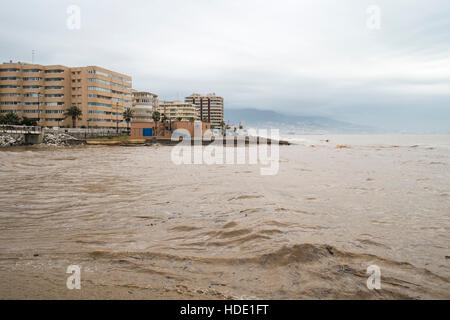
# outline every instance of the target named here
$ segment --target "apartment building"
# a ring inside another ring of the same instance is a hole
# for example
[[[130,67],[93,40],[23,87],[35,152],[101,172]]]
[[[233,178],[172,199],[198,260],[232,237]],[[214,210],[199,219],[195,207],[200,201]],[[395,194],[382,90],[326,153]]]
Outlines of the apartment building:
[[[223,97],[217,96],[216,97],[215,93],[203,95],[204,94],[195,94],[195,93],[185,98],[185,102],[191,104],[195,105],[197,112],[197,117],[205,122],[210,122],[212,128],[220,128],[222,123],[224,120],[224,102]]]
[[[153,121],[152,118],[153,111],[157,110],[159,104],[158,95],[148,92],[138,91],[134,90],[132,91],[133,97],[133,117],[132,122],[144,122]]]
[[[119,127],[124,128],[127,126],[123,119],[123,111],[132,107],[133,102],[132,91],[132,77],[102,68],[95,66],[87,66],[89,67],[71,68],[72,80],[72,105],[78,106],[83,112],[83,119],[79,124],[88,127],[103,127],[112,128],[116,127],[116,123],[119,122]]]
[[[72,68],[59,65],[46,66],[34,64],[8,62],[0,65],[0,113],[14,112],[20,116],[38,120],[39,125],[50,127],[71,125],[71,118],[64,119],[64,111],[71,106],[78,106],[82,111],[82,119],[77,122],[77,126],[105,128],[115,128],[118,121],[119,127],[126,128],[122,115],[124,109],[132,107],[132,96],[131,91],[132,81],[131,77],[96,66],[80,67]]]
[[[62,125],[70,123],[70,119],[64,120],[64,111],[71,103],[70,99],[71,95],[70,68],[61,65],[45,66],[11,62],[0,65],[0,113],[6,113],[11,112],[16,113],[21,117],[39,120],[39,124],[48,124],[52,126]]]
[[[168,120],[179,121],[192,121],[199,120],[197,113],[196,107],[192,104],[184,102],[178,101],[160,101],[158,109],[156,110],[160,112],[161,116],[165,114]]]

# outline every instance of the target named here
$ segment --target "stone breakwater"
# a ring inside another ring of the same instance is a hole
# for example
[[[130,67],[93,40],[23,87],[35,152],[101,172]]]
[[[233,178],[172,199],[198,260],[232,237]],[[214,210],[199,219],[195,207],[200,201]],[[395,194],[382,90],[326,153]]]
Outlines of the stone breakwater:
[[[73,137],[73,136],[63,133],[45,133],[43,139],[43,143],[50,146],[63,146],[72,145],[74,141],[79,141],[78,139]]]
[[[42,144],[49,146],[65,146],[75,144],[80,141],[72,136],[65,133],[45,133],[42,140]],[[0,134],[0,147],[5,147],[18,146],[25,145],[25,140],[23,134]]]
[[[5,147],[22,145],[25,143],[24,136],[22,135],[15,135],[3,134],[1,135],[0,136],[0,147]]]

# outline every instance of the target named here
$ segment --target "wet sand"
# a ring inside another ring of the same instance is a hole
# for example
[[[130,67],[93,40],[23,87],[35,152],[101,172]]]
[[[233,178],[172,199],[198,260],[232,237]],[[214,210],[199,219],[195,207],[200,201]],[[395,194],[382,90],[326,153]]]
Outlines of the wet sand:
[[[337,142],[325,143],[280,147],[280,170],[276,176],[260,176],[260,165],[173,165],[170,160],[171,147],[116,147],[14,148],[0,150],[0,218],[0,299],[248,299],[450,299],[450,151],[446,148],[415,144],[395,146],[349,144],[344,148],[336,148]],[[81,265],[81,290],[68,290],[66,268],[70,265]],[[368,290],[366,268],[374,263],[381,268],[381,290]]]

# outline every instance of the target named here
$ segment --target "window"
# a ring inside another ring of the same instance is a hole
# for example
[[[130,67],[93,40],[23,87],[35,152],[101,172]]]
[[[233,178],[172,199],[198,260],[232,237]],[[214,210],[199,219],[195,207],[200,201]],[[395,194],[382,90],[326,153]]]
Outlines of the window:
[[[35,98],[39,97],[39,93],[26,93],[25,92],[24,97],[31,97]]]
[[[8,68],[6,69],[0,69],[0,72],[17,72],[20,70],[16,68]]]
[[[102,84],[106,85],[119,87],[121,88],[128,89],[128,87],[123,85],[108,81],[100,79],[94,78],[88,78],[88,82],[93,82]]]
[[[88,89],[90,91],[95,91],[106,92],[111,93],[112,90],[104,88],[93,86],[89,86]]]
[[[106,104],[93,102],[89,102],[88,105],[89,106],[105,107],[111,108],[113,106],[110,104]]]
[[[65,71],[60,69],[59,69],[56,69],[52,70],[45,70],[45,73],[48,74],[62,73]]]
[[[24,68],[23,73],[33,73],[40,72],[43,70],[39,69],[25,69]]]
[[[65,88],[62,86],[46,86],[45,89],[50,90],[59,90]]]
[[[61,114],[65,111],[61,110],[46,110],[45,113],[50,114]]]
[[[23,80],[26,81],[39,81],[43,78],[39,77],[24,77]]]
[[[53,122],[59,122],[64,120],[64,118],[46,118],[46,121]]]
[[[58,81],[62,81],[65,79],[63,78],[46,78],[45,81],[51,82]]]

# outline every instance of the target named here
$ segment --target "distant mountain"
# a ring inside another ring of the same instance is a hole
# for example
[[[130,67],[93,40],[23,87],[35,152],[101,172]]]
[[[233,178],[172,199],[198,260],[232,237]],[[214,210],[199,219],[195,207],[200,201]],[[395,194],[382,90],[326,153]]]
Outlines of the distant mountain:
[[[225,109],[225,117],[226,121],[237,125],[240,121],[244,121],[246,127],[255,127],[278,128],[283,132],[294,132],[298,134],[303,133],[374,133],[378,131],[373,128],[357,125],[324,117],[316,116],[291,115],[267,110],[252,109]]]

